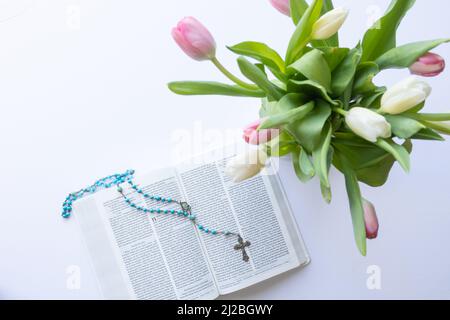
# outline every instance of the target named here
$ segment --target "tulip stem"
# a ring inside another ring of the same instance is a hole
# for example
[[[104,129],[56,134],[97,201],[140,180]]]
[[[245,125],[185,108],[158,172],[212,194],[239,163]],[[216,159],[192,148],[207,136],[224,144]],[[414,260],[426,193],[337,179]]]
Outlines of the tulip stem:
[[[255,85],[250,84],[245,82],[241,80],[235,76],[229,71],[219,62],[217,58],[215,58],[215,57],[211,59],[211,61],[226,77],[238,85],[244,88],[246,88],[252,90],[258,90],[259,88]]]
[[[332,109],[334,110],[333,111],[344,116],[344,117],[348,115],[346,114],[349,113],[345,110],[341,108],[336,107]]]

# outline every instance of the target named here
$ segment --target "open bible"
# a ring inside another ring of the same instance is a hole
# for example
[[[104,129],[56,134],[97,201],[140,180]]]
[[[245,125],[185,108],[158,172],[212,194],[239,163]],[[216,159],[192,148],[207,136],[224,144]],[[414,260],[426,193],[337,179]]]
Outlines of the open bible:
[[[134,180],[145,192],[187,201],[201,224],[213,228],[229,230],[239,234],[251,244],[240,249],[234,247],[238,244],[237,237],[201,233],[188,219],[168,215],[146,214],[129,207],[120,193],[113,189],[103,191],[84,199],[75,205],[74,212],[82,231],[102,293],[106,299],[214,299],[260,282],[289,270],[308,264],[309,258],[277,174],[262,174],[244,182],[234,184],[224,173],[225,164],[232,155],[212,152],[206,161],[191,161],[172,168],[159,170]],[[151,200],[138,194],[124,185],[124,193],[142,206],[155,207]],[[177,202],[159,206],[163,209],[179,209]],[[244,261],[243,254],[249,255],[248,262]],[[267,170],[274,166],[269,164]]]

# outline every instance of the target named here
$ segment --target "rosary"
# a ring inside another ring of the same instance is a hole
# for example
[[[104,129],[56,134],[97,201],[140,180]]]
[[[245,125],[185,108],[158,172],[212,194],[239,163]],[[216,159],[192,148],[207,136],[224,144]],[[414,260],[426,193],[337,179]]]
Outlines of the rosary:
[[[96,181],[93,185],[70,194],[66,198],[63,204],[62,213],[62,217],[68,219],[72,213],[72,206],[75,201],[87,195],[96,193],[99,189],[108,189],[116,185],[118,193],[123,197],[125,203],[130,207],[138,211],[145,213],[168,215],[190,220],[195,227],[200,231],[208,235],[217,236],[221,235],[227,237],[232,236],[237,237],[238,244],[234,245],[234,250],[242,252],[243,261],[249,262],[249,257],[245,249],[252,244],[248,241],[244,241],[240,234],[224,230],[218,230],[210,228],[198,223],[196,215],[191,212],[191,206],[186,202],[149,194],[145,192],[135,184],[133,182],[134,170],[129,170],[122,174],[115,174]],[[181,210],[153,208],[147,208],[137,204],[125,194],[121,184],[127,183],[136,193],[141,195],[145,198],[153,201],[157,203],[165,203],[163,204],[175,203],[179,205]]]

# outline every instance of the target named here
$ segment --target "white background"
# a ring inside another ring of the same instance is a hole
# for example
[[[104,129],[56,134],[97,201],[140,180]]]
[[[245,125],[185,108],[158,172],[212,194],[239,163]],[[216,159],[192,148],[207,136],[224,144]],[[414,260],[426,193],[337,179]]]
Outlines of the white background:
[[[23,298],[94,299],[100,296],[76,223],[60,219],[60,206],[66,195],[102,176],[132,168],[142,173],[172,163],[178,141],[174,138],[179,130],[226,130],[243,126],[257,117],[258,103],[257,99],[240,99],[220,97],[179,97],[166,90],[167,81],[188,79],[227,81],[208,63],[198,63],[187,58],[172,41],[169,30],[185,15],[194,15],[208,26],[218,42],[218,57],[235,71],[234,56],[223,47],[247,40],[264,41],[283,53],[293,28],[290,20],[277,12],[264,0],[230,0],[226,1],[194,0],[150,1],[74,0],[0,0],[0,151],[0,298]],[[367,258],[360,257],[354,244],[347,200],[341,175],[336,172],[332,173],[334,200],[331,206],[323,204],[317,181],[304,186],[296,180],[288,160],[283,161],[281,175],[313,262],[303,270],[289,273],[231,296],[245,299],[314,298],[450,298],[450,194],[447,187],[450,176],[450,143],[417,142],[412,159],[412,173],[406,176],[396,164],[387,186],[379,189],[363,187],[364,195],[376,204],[381,225],[379,240],[369,242]],[[450,36],[449,2],[442,0],[419,0],[402,25],[398,37],[399,43]],[[351,9],[351,14],[341,33],[342,45],[354,46],[365,30],[370,14],[387,6],[388,0],[368,1],[334,1]],[[427,105],[427,112],[444,112],[450,110],[450,69],[438,78],[429,80],[435,90]],[[382,290],[367,290],[367,267],[377,265],[381,268]],[[82,287],[78,290],[66,289],[67,268],[72,265],[80,266]],[[390,86],[409,74],[404,70],[384,73],[376,81]],[[450,45],[435,50],[450,60]]]

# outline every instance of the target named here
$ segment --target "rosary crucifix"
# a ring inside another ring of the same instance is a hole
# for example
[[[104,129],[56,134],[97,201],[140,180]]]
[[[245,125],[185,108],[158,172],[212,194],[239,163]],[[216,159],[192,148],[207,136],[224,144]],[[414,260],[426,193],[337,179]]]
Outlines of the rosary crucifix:
[[[249,257],[245,249],[251,245],[252,244],[248,241],[244,241],[240,235],[238,235],[238,242],[240,242],[236,245],[234,247],[235,250],[242,250],[243,260],[243,261],[247,262],[249,261]]]

